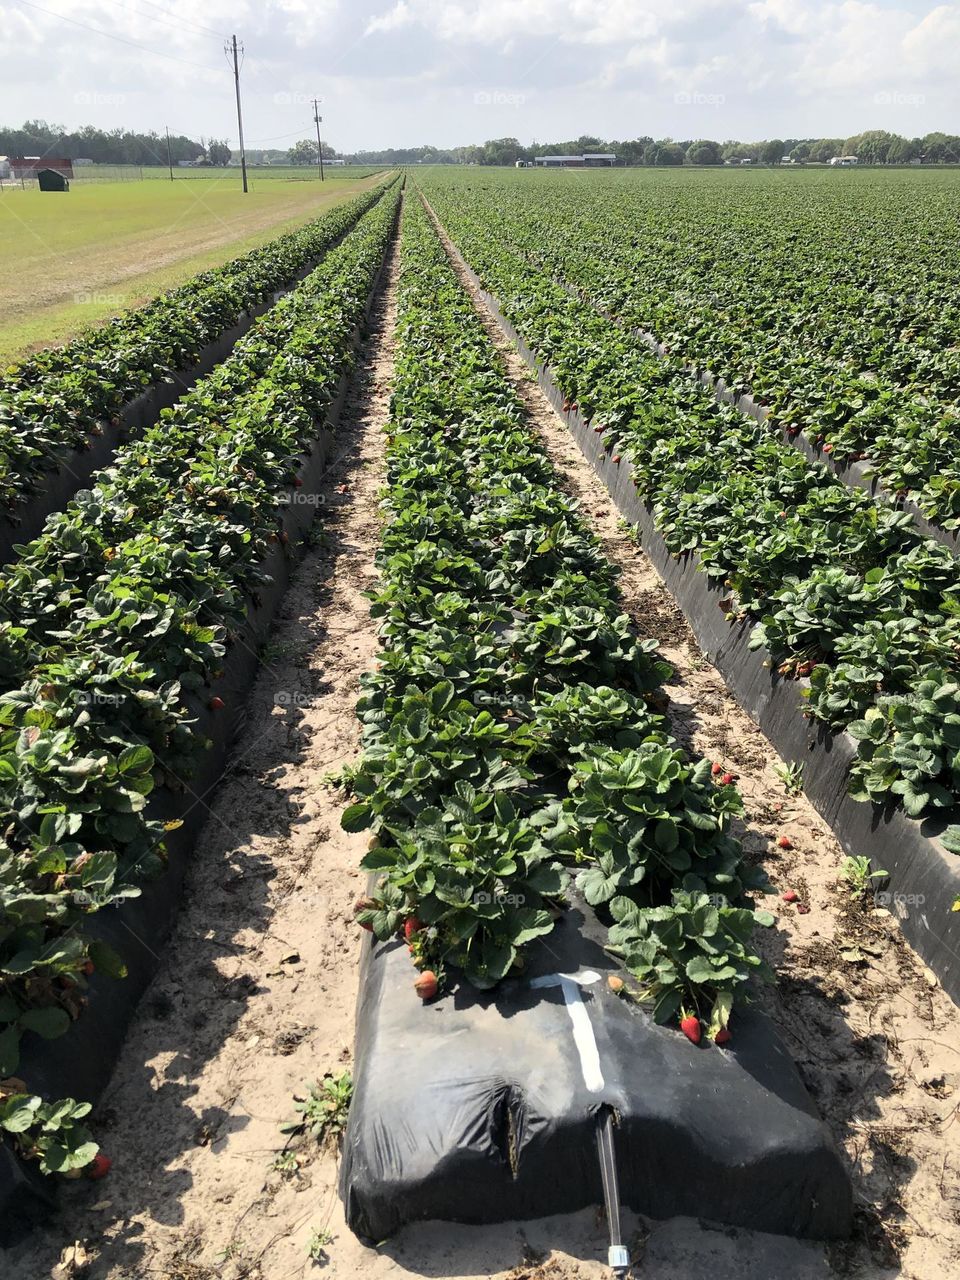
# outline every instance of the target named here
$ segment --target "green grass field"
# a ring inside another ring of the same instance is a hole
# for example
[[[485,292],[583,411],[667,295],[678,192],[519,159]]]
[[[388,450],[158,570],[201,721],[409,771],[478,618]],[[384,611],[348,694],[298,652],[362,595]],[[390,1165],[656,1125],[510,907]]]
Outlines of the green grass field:
[[[75,182],[68,193],[42,193],[35,189],[5,186],[0,198],[0,361],[7,361],[44,346],[55,345],[129,307],[137,306],[199,271],[217,265],[300,224],[376,182],[377,177],[343,178],[324,184],[257,175],[248,194],[241,192],[239,172],[199,181]]]

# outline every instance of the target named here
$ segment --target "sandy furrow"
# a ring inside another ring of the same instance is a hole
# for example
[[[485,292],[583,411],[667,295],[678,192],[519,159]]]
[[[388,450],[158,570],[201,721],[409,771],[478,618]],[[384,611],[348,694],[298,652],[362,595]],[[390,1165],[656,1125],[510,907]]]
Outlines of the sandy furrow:
[[[738,833],[750,855],[764,866],[778,893],[792,887],[809,913],[773,898],[764,903],[778,914],[776,930],[760,939],[780,978],[776,991],[763,993],[763,1003],[785,1038],[812,1096],[850,1160],[858,1208],[854,1241],[827,1250],[827,1263],[838,1273],[878,1279],[895,1274],[926,1280],[960,1269],[960,1151],[955,1138],[960,1097],[960,1037],[957,1010],[900,935],[893,916],[869,897],[853,902],[850,886],[837,877],[844,855],[833,834],[802,794],[792,794],[782,778],[785,763],[727,690],[719,673],[702,654],[679,607],[621,520],[609,494],[583,456],[515,348],[486,309],[466,274],[458,271],[526,407],[529,422],[540,434],[566,489],[589,516],[609,559],[621,567],[624,604],[643,633],[657,636],[674,669],[668,712],[676,735],[695,752],[720,761],[735,774],[747,809]],[[715,1256],[705,1275],[762,1274],[770,1239],[735,1232],[739,1242],[733,1271]],[[824,1274],[824,1251],[784,1240],[775,1270],[794,1264],[805,1277]],[[708,1242],[694,1226],[681,1254],[689,1254],[687,1276],[699,1276]],[[643,1271],[658,1277],[675,1275],[670,1267]],[[790,840],[791,849],[779,849],[780,837]],[[648,1246],[658,1252],[656,1230]]]

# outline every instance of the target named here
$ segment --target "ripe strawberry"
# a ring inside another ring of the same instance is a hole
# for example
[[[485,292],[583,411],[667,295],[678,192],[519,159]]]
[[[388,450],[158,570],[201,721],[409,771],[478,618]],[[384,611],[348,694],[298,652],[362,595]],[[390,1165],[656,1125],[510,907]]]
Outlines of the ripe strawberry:
[[[224,700],[215,694],[208,702],[208,706],[211,711],[218,711],[224,709],[225,705]]]
[[[293,483],[294,487],[299,488],[303,486],[303,479],[299,476],[294,476]]]
[[[788,850],[793,847],[791,840],[785,836],[780,836],[777,841],[777,846],[781,849]]]
[[[81,971],[84,975],[89,976],[93,974],[95,970],[94,962],[88,958],[81,964]]]
[[[414,934],[420,931],[423,927],[422,922],[414,916],[410,916],[405,922],[403,928],[405,939],[409,942]]]
[[[286,545],[289,540],[289,536],[286,530],[281,529],[278,534],[278,539],[280,543]]]
[[[832,453],[833,449],[833,445],[828,443],[824,447],[823,451],[828,454]]]
[[[727,1027],[721,1027],[714,1037],[714,1041],[718,1046],[722,1046],[728,1043],[732,1038],[731,1033]]]
[[[796,891],[792,889],[787,889],[782,895],[782,901],[789,903],[793,903],[799,901],[799,896]]]
[[[417,977],[414,983],[415,990],[418,996],[424,1001],[428,1001],[436,996],[438,989],[438,982],[436,974],[431,970],[426,970]]]
[[[685,1036],[694,1044],[699,1044],[701,1037],[701,1025],[699,1019],[694,1015],[682,1011],[680,1027]]]
[[[732,784],[735,780],[735,775],[731,773],[727,772],[722,775],[721,779],[721,783],[725,785]]]
[[[711,767],[711,773],[715,776],[722,774],[724,771],[723,765],[719,762],[714,762]]]
[[[106,1176],[110,1171],[112,1164],[111,1158],[102,1153],[98,1153],[86,1168],[87,1177],[93,1180],[99,1180]]]
[[[621,454],[614,454],[612,460],[614,464],[619,464],[621,460]]]
[[[797,910],[798,914],[804,915],[810,913],[811,909],[809,905],[802,903],[798,903]]]

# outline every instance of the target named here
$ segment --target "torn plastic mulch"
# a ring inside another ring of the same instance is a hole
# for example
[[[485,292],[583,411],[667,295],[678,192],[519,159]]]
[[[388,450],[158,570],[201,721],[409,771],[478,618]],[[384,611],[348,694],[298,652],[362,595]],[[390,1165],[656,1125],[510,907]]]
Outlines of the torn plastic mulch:
[[[606,979],[619,968],[601,946],[607,930],[589,909],[572,906],[547,938],[530,948],[524,977],[506,980],[493,992],[481,993],[466,985],[424,1006],[413,990],[408,949],[399,942],[365,944],[358,1006],[355,1087],[344,1145],[340,1188],[350,1228],[365,1240],[382,1241],[407,1223],[428,1219],[484,1224],[568,1212],[604,1202],[596,1135],[600,1114],[612,1107],[621,1198],[632,1209],[654,1218],[691,1215],[734,1226],[803,1237],[830,1238],[849,1234],[852,1210],[851,1188],[842,1161],[771,1022],[757,1010],[738,1011],[730,1047],[691,1043],[674,1028],[658,1027],[638,1004],[613,994]]]

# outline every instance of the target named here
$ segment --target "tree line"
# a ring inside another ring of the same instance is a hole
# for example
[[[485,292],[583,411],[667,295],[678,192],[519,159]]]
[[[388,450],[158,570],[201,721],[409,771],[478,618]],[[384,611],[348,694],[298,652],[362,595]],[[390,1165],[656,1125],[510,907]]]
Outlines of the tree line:
[[[659,139],[646,136],[623,140],[608,140],[586,135],[570,140],[524,146],[514,137],[446,149],[428,146],[339,153],[324,141],[324,157],[332,159],[340,155],[349,162],[367,165],[398,165],[458,163],[505,166],[540,155],[579,154],[586,152],[614,152],[622,164],[662,166],[715,165],[746,160],[764,164],[826,162],[835,156],[856,156],[860,162],[873,164],[960,163],[960,137],[937,131],[910,139],[884,130],[871,130],[845,138],[769,139],[757,142]],[[120,128],[107,131],[88,125],[72,132],[41,120],[29,120],[19,128],[0,127],[0,155],[51,155],[89,159],[97,163],[162,165],[167,163],[167,137],[156,132],[140,133]],[[174,164],[185,161],[225,165],[233,154],[225,141],[170,135],[170,155]],[[316,142],[305,138],[287,151],[248,151],[250,163],[316,164]]]
[[[41,120],[28,120],[18,128],[0,126],[0,155],[13,156],[49,155],[74,160],[83,158],[98,163],[150,166],[167,164],[167,140],[165,135],[154,132],[141,133],[121,128],[105,131],[89,124],[71,132],[62,126]],[[169,140],[171,162],[208,160],[210,164],[226,164],[232,154],[226,142],[214,139],[197,141],[183,135],[171,135]]]
[[[757,163],[780,164],[785,158],[794,163],[826,162],[835,156],[855,156],[863,163],[883,164],[926,163],[960,163],[960,137],[937,132],[910,139],[882,130],[872,130],[845,138],[769,139],[758,142],[660,139],[644,136],[627,140],[606,140],[586,134],[572,140],[523,146],[516,138],[502,138],[475,145],[445,149],[430,146],[357,152],[346,156],[348,162],[392,165],[459,163],[490,165],[513,165],[519,160],[529,161],[539,155],[582,154],[586,152],[614,152],[619,162],[630,165],[680,166],[684,164],[715,165],[746,160]]]

